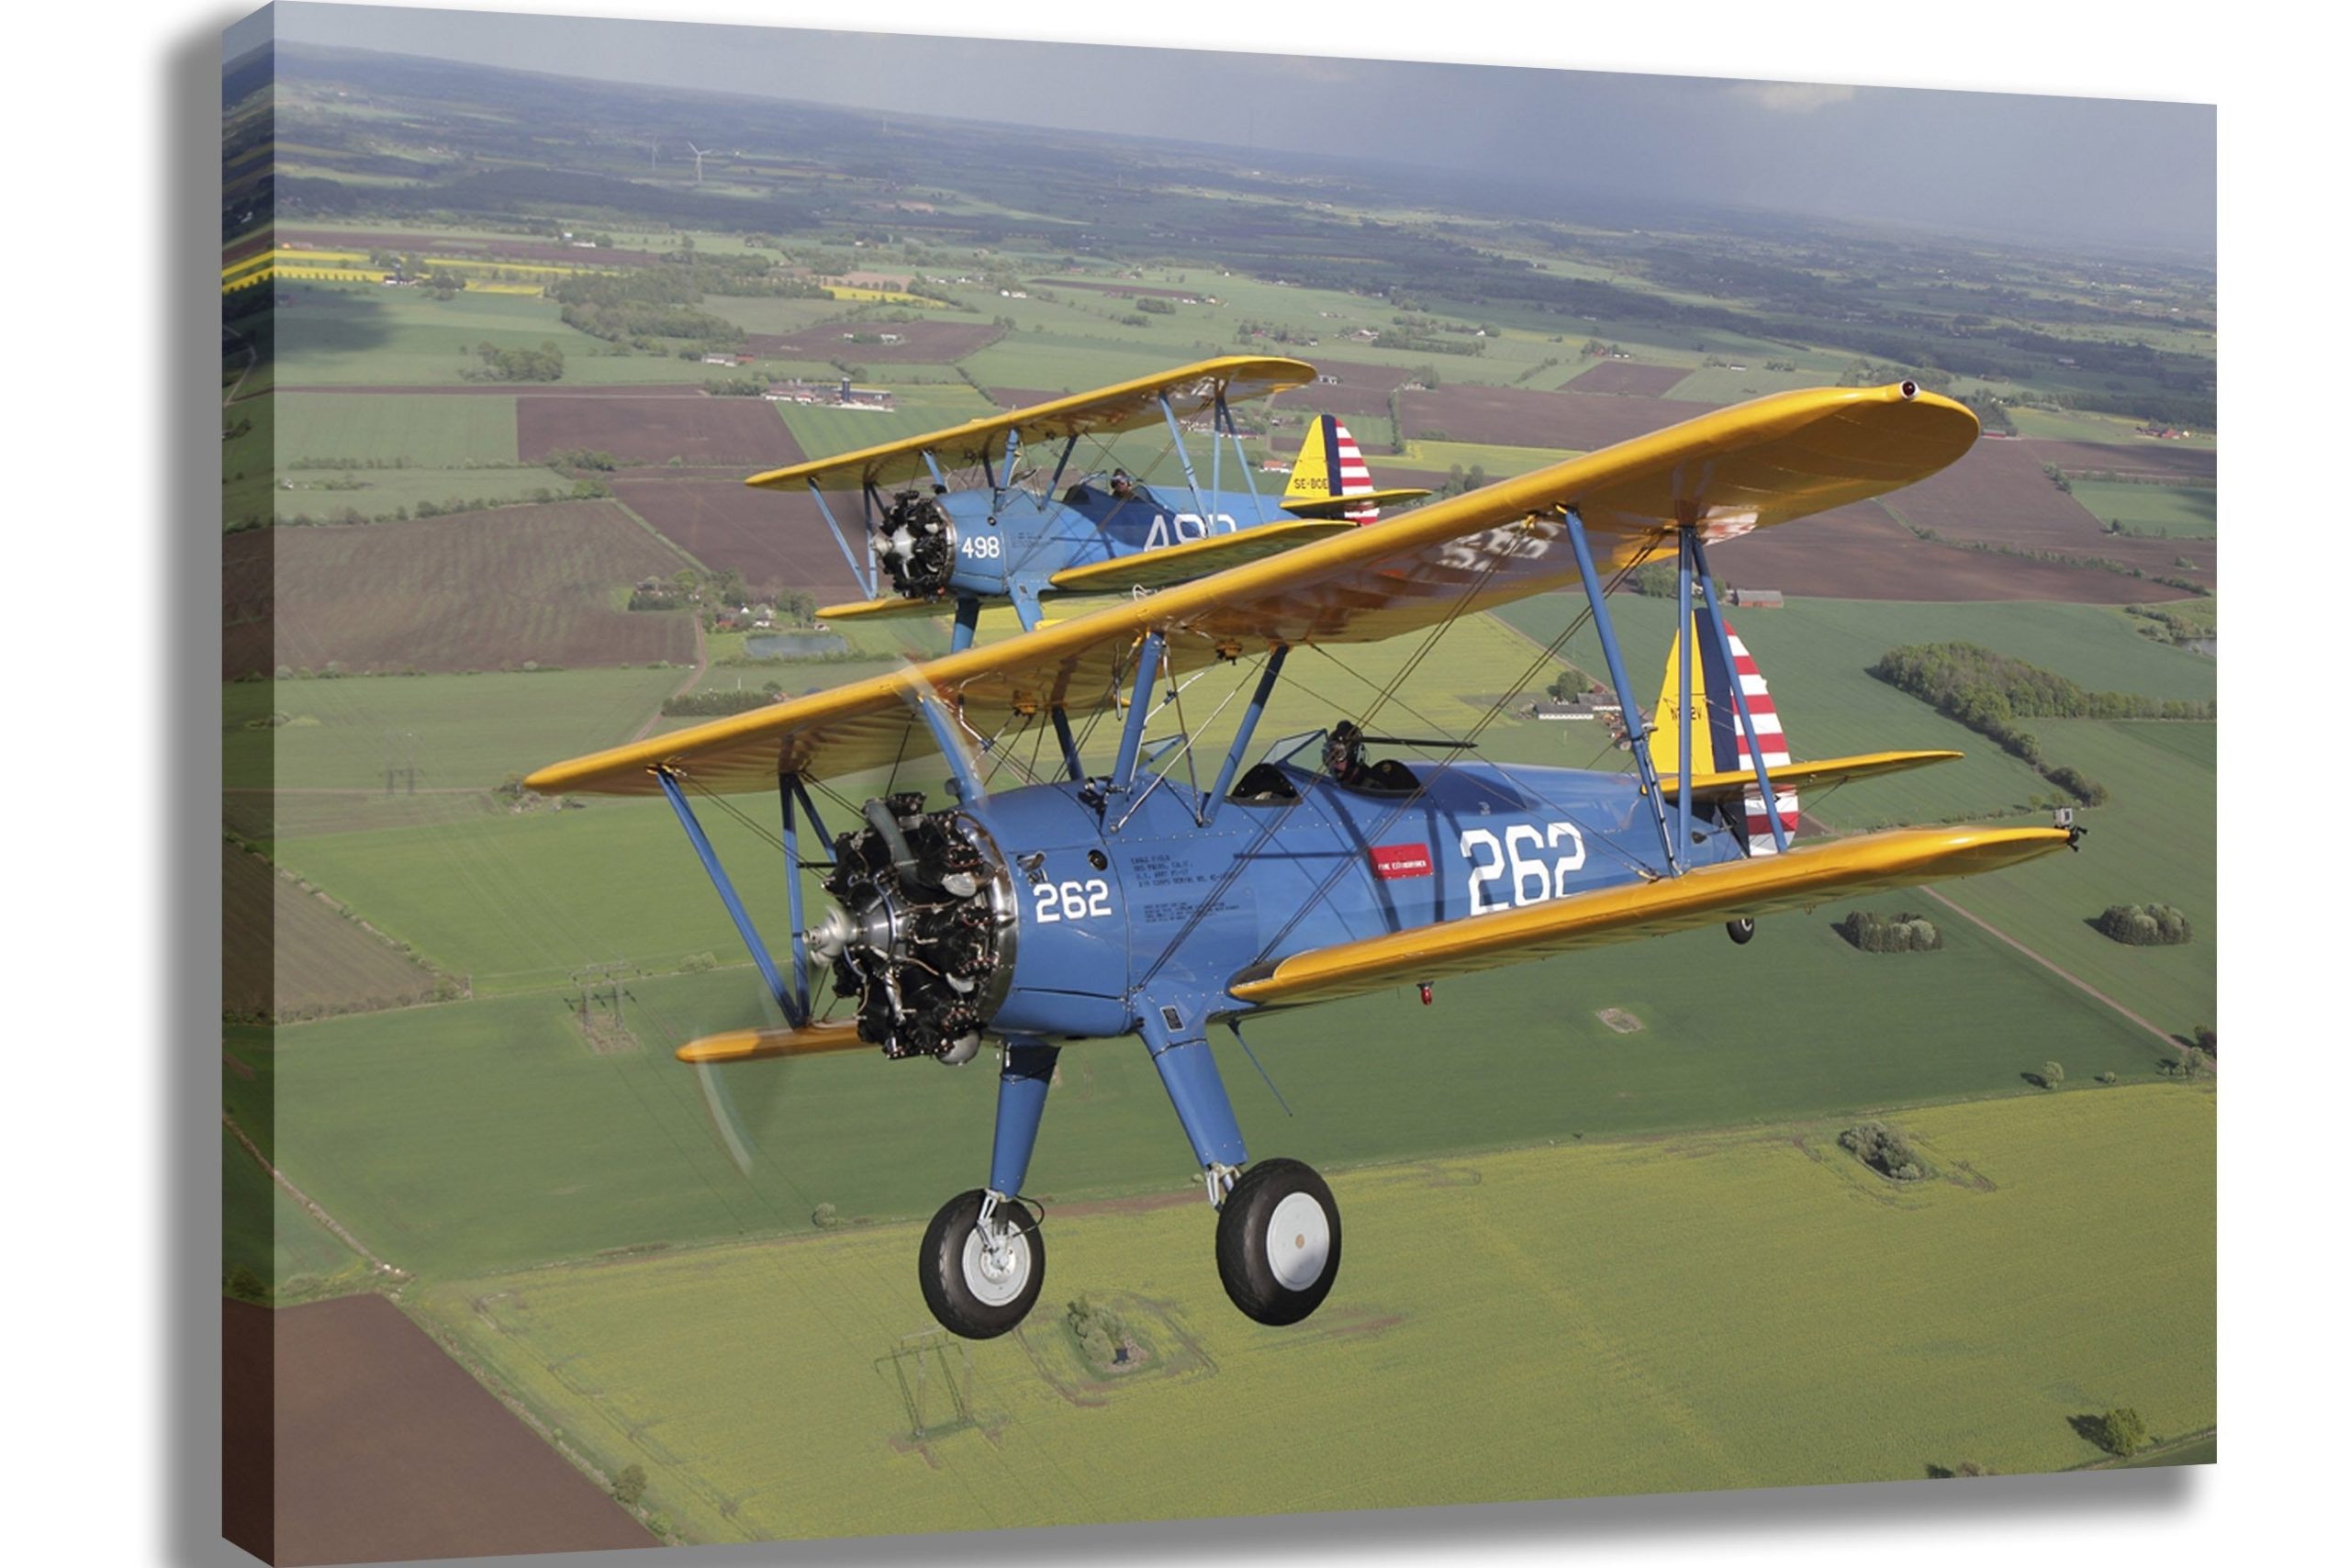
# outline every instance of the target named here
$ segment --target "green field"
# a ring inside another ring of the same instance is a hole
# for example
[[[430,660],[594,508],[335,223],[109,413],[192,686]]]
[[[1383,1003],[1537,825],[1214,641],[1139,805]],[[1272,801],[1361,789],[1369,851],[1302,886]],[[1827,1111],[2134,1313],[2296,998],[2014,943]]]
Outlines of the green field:
[[[416,769],[419,790],[484,790],[518,772],[627,739],[684,678],[683,670],[639,668],[239,682],[223,687],[223,783],[228,790],[330,790],[380,794],[387,751]],[[291,720],[271,727],[265,722],[275,711]]]
[[[2141,421],[2119,416],[2076,410],[2061,410],[2012,405],[2008,410],[2020,436],[2029,439],[2065,440],[2110,444],[2132,444],[2147,439],[2134,433]],[[2197,431],[2183,444],[2207,449],[2216,444],[2212,431]]]
[[[963,359],[959,365],[982,385],[1073,393],[1143,376],[1202,357],[1189,335],[1169,334],[1165,347],[1137,341],[1131,335],[1120,340],[1060,332],[1023,332],[1011,335]],[[1216,353],[1245,352],[1237,348],[1220,348]]]
[[[275,436],[278,397],[273,394],[243,398],[223,409],[220,457],[222,486],[221,516],[223,528],[262,526],[271,519],[275,479]]]
[[[1697,368],[1664,394],[1673,400],[1728,404],[1789,389],[1836,385],[1838,369],[1820,368],[1775,371],[1763,368],[1765,360],[1758,358],[1740,370],[1721,366]],[[1775,350],[1768,357],[1788,363],[1784,350]]]
[[[2071,481],[2073,498],[2102,521],[2119,521],[2128,533],[2184,538],[2212,538],[2216,533],[2217,493],[2214,487],[2148,485],[2077,479]]]
[[[830,298],[790,298],[709,296],[697,308],[735,324],[747,332],[782,336],[824,321],[840,319],[846,307]]]
[[[993,414],[998,410],[987,398],[962,382],[912,386],[890,379],[886,369],[878,377],[896,391],[896,406],[890,412],[856,411],[820,406],[786,403],[776,405],[804,453],[827,455],[883,443]]]
[[[2128,1403],[2160,1434],[2195,1432],[2214,1423],[2214,1100],[2198,1091],[2149,1086],[1946,1107],[1903,1116],[1942,1178],[1897,1191],[1834,1148],[1835,1122],[1488,1155],[1343,1173],[1333,1183],[1348,1225],[1344,1270],[1330,1301],[1303,1327],[1267,1330],[1233,1313],[1216,1288],[1203,1204],[1062,1215],[1051,1220],[1046,1305],[1015,1335],[967,1348],[972,1424],[956,1424],[938,1381],[965,1368],[959,1344],[929,1367],[920,1440],[891,1356],[930,1327],[910,1266],[917,1231],[910,1225],[421,1286],[410,1305],[605,1468],[643,1465],[650,1505],[693,1541],[1050,1524],[1908,1478],[1971,1460],[2009,1473],[2065,1469],[2098,1457],[2068,1418]],[[1055,1308],[1081,1291],[1113,1303],[1149,1344],[1150,1360],[1113,1382],[1082,1369]]]
[[[365,1264],[276,1183],[226,1127],[222,1129],[223,1271],[245,1268],[282,1298],[333,1294],[364,1287],[368,1272]]]
[[[476,348],[484,341],[507,348],[533,348],[552,341],[565,355],[564,383],[577,385],[699,382],[712,374],[710,367],[669,354],[617,353],[614,345],[563,324],[556,302],[540,297],[465,292],[442,301],[418,290],[299,281],[282,290],[293,301],[280,308],[274,386],[456,386],[465,384],[464,372],[482,369]]]
[[[297,467],[303,460],[325,458],[379,463],[399,462],[422,468],[460,468],[474,465],[517,465],[515,399],[501,396],[386,396],[282,393],[277,395],[277,460],[291,470],[281,476],[295,479],[321,476]]]
[[[389,520],[403,509],[415,516],[426,505],[446,512],[476,504],[505,504],[571,497],[573,480],[546,467],[519,466],[434,468],[421,466],[352,470],[286,470],[274,495],[275,520],[282,523],[301,517],[322,522],[340,519],[349,510],[365,520]]]

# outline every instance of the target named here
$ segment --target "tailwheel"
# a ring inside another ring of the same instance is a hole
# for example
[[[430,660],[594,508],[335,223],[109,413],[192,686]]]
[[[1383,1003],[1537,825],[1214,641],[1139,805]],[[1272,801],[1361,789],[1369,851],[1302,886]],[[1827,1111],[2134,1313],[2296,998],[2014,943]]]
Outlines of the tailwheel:
[[[1032,1309],[1041,1292],[1046,1259],[1041,1233],[1032,1211],[1016,1200],[995,1198],[986,1191],[971,1190],[949,1201],[933,1219],[923,1240],[917,1269],[924,1299],[937,1321],[953,1333],[970,1339],[992,1338],[1015,1327]]]
[[[1740,917],[1726,923],[1726,930],[1732,942],[1742,946],[1753,939],[1756,929],[1756,922],[1751,917]]]
[[[1230,1299],[1245,1315],[1265,1325],[1282,1326],[1304,1320],[1322,1304],[1335,1281],[1340,1260],[1341,1229],[1337,1207],[1326,1184],[1311,1168],[1293,1160],[1275,1158],[1258,1164],[1242,1175],[1225,1198],[1218,1216],[1216,1251],[1219,1272]]]

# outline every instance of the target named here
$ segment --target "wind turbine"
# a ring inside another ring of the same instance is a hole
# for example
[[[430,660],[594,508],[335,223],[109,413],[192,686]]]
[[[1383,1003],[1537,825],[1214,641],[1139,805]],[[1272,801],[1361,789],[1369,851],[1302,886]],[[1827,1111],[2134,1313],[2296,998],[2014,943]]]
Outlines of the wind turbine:
[[[713,151],[702,150],[688,140],[687,145],[694,154],[696,161],[696,185],[699,185],[702,180],[702,172],[701,160],[707,155],[715,155]]]

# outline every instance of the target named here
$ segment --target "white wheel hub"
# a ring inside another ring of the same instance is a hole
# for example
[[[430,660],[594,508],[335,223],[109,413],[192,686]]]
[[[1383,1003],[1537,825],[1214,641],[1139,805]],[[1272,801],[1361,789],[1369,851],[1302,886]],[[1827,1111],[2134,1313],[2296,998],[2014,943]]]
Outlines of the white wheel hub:
[[[1320,1204],[1307,1193],[1292,1193],[1274,1207],[1267,1229],[1267,1259],[1271,1272],[1282,1288],[1295,1292],[1306,1290],[1321,1278],[1329,1259],[1331,1235],[1328,1217]]]
[[[1001,1237],[995,1248],[990,1248],[979,1226],[968,1233],[962,1250],[962,1271],[966,1285],[979,1301],[993,1308],[1007,1305],[1019,1296],[1029,1277],[1033,1256],[1024,1232],[1013,1231]]]

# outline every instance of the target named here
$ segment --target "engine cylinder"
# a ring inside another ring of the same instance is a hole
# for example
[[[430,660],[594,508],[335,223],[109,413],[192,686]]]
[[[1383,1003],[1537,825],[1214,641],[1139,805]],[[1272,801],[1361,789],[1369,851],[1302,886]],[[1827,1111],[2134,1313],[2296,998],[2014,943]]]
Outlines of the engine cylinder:
[[[867,826],[835,839],[834,870],[824,886],[841,907],[810,937],[816,949],[833,959],[835,991],[856,1000],[859,1036],[893,1059],[923,1055],[955,1065],[977,1054],[979,1032],[1001,1002],[1011,980],[1017,916],[1004,860],[984,830],[961,812],[925,812],[923,795],[910,791],[867,803]]]
[[[910,489],[898,494],[884,512],[875,535],[877,558],[901,597],[922,599],[934,599],[946,590],[953,573],[956,556],[955,528],[949,514],[934,497]]]

